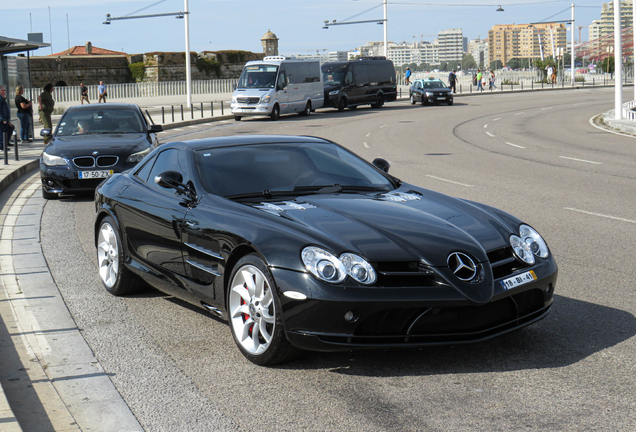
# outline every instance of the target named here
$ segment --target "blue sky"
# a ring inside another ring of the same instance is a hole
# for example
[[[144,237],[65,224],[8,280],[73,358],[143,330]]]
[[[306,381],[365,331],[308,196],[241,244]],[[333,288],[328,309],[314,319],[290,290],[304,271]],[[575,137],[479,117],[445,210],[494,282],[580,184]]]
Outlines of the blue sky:
[[[366,42],[383,40],[383,26],[374,23],[337,26],[322,30],[323,20],[335,20],[342,21],[377,6],[378,7],[349,21],[381,19],[383,15],[382,0],[189,0],[191,51],[236,49],[261,52],[260,39],[269,28],[279,37],[280,53],[285,55],[306,54],[318,51],[350,50]],[[108,12],[115,17],[128,15],[142,8],[157,4],[137,14],[156,14],[183,11],[185,0],[146,0],[142,1],[120,0],[28,0],[23,2],[0,0],[2,12],[0,35],[13,38],[25,38],[30,31],[43,33],[45,42],[52,42],[55,53],[90,40],[94,46],[130,53],[185,51],[184,20],[167,17],[117,21],[108,26],[102,24]],[[551,20],[569,20],[571,1],[494,0],[496,2],[467,0],[397,0],[388,2],[388,40],[394,42],[411,41],[433,40],[439,31],[451,28],[462,28],[464,36],[470,39],[478,37],[487,38],[488,30],[495,24],[518,24]],[[600,19],[602,1],[574,0],[576,26],[583,26],[581,33],[583,41],[588,39],[588,25],[595,19]],[[52,52],[49,48],[36,51],[33,55],[47,55]],[[500,4],[505,12],[495,12]],[[574,34],[578,41],[578,28]],[[51,19],[49,26],[49,6]]]

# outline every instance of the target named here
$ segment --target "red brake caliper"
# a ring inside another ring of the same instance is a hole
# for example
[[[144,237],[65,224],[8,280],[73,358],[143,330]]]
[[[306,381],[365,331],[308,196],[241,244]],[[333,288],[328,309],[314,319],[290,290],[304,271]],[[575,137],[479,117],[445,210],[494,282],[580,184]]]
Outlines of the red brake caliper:
[[[249,315],[245,313],[243,315],[243,320],[244,324],[249,318]],[[248,332],[251,338],[252,335],[253,325],[253,324],[252,324],[249,329]],[[247,304],[243,298],[241,296],[241,306]],[[245,284],[244,286],[247,290],[247,286]]]

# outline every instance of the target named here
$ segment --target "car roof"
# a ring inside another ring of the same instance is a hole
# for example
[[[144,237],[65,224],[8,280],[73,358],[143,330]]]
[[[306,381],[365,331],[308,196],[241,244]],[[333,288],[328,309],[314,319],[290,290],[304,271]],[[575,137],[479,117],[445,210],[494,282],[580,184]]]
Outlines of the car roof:
[[[108,110],[112,110],[139,109],[138,105],[134,104],[126,103],[107,103],[103,104],[99,104],[77,105],[67,108],[66,112],[73,111],[87,111]]]
[[[271,135],[243,135],[239,136],[231,136],[215,137],[192,140],[163,144],[162,148],[166,147],[170,144],[181,147],[189,147],[195,150],[217,147],[226,147],[248,145],[270,144],[291,143],[326,144],[333,144],[329,140],[317,137],[307,136]]]

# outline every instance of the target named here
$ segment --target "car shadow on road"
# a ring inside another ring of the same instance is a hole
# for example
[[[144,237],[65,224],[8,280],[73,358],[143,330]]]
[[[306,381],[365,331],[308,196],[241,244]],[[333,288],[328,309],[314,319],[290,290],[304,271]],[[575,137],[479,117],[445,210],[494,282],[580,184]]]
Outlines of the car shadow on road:
[[[382,377],[436,375],[466,373],[500,372],[520,370],[564,367],[578,362],[598,352],[619,344],[636,335],[636,317],[628,312],[618,309],[561,296],[555,296],[553,311],[542,322],[482,343],[414,349],[353,351],[341,353],[305,353],[298,360],[277,367],[288,369],[330,369],[334,373],[350,375]]]

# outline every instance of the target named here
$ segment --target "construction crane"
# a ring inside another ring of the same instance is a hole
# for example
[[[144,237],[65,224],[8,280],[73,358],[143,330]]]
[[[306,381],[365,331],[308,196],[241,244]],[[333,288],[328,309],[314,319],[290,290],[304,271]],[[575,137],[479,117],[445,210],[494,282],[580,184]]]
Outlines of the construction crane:
[[[326,49],[317,49],[313,50],[306,50],[311,52],[315,51],[317,56],[320,56],[320,52],[323,51],[323,52],[328,50]]]
[[[425,36],[429,37],[430,36],[436,36],[432,34],[425,34],[427,35],[422,34],[420,35],[415,35],[411,37],[415,38],[420,37],[420,43],[423,43],[423,37]]]

